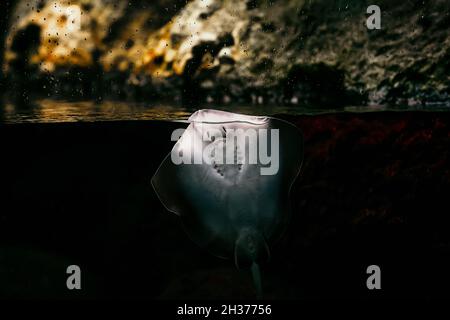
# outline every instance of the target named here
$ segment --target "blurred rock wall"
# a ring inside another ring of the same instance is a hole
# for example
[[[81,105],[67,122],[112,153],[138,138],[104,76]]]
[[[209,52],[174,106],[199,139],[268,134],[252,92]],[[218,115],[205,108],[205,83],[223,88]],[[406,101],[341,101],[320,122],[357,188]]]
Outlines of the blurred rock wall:
[[[213,103],[250,102],[257,104],[281,103],[335,107],[350,104],[417,104],[448,103],[450,91],[450,36],[450,2],[446,0],[417,1],[381,0],[376,1],[382,10],[382,30],[368,30],[366,25],[368,1],[346,0],[251,0],[243,1],[221,0],[199,0],[185,1],[175,0],[145,1],[79,0],[65,1],[19,1],[11,18],[11,24],[6,41],[4,72],[10,79],[11,86],[26,81],[32,90],[45,92],[50,96],[57,94],[86,97],[94,95],[108,95],[119,98],[143,99],[168,96],[183,99],[189,103],[208,101]]]

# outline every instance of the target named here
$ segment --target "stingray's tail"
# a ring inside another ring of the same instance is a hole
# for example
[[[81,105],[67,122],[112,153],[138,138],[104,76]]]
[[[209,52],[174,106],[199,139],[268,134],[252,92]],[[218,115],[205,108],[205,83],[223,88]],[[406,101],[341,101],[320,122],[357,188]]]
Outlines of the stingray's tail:
[[[266,262],[269,258],[270,254],[268,246],[263,235],[259,232],[253,229],[246,228],[241,231],[235,244],[235,263],[238,268],[250,267],[256,292],[258,298],[262,298],[262,285],[260,269],[260,264]]]
[[[259,265],[255,262],[254,262],[251,267],[251,269],[253,281],[255,287],[257,298],[260,299],[263,297],[262,285],[260,269]]]

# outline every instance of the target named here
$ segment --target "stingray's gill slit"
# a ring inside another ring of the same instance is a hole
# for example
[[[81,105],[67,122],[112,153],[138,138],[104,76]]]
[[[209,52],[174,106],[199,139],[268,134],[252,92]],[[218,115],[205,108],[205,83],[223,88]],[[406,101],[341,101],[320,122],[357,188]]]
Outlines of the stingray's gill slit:
[[[269,117],[250,116],[214,110],[199,110],[189,117],[189,125],[160,166],[152,179],[153,188],[164,206],[170,211],[178,215],[188,236],[198,245],[218,257],[233,260],[238,268],[247,268],[251,270],[258,297],[262,297],[262,288],[260,266],[268,261],[270,250],[286,229],[291,213],[289,194],[292,186],[300,171],[303,157],[303,137],[297,127],[283,120]],[[271,167],[276,169],[269,174],[265,174]],[[229,139],[234,133],[236,140]]]

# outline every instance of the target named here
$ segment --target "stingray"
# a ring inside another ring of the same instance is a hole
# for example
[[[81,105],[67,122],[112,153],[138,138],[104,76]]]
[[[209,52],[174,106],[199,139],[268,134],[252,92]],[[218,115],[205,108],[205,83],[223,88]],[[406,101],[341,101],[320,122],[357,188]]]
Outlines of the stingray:
[[[261,280],[259,266],[267,261],[274,243],[282,236],[288,224],[290,216],[289,192],[300,171],[303,157],[303,138],[298,128],[286,121],[270,117],[250,116],[215,110],[199,110],[190,116],[188,120],[189,125],[175,144],[171,152],[163,161],[152,179],[152,185],[164,207],[179,216],[186,232],[193,241],[217,257],[232,259],[238,268],[250,267],[258,296],[262,295]],[[251,160],[250,147],[255,145],[260,148],[268,145],[266,152],[271,155],[273,162],[278,158],[277,164]],[[235,133],[234,143],[228,136],[229,131]],[[261,132],[266,134],[257,135],[246,134],[249,132]],[[239,134],[245,134],[244,138],[238,144]],[[181,158],[188,161],[175,161]],[[228,154],[233,161],[229,162]]]

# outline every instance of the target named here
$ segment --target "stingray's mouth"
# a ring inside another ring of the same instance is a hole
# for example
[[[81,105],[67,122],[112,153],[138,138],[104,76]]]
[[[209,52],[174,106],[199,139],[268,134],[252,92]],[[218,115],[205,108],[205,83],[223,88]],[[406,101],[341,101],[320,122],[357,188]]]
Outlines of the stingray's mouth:
[[[219,139],[214,139],[213,143],[217,146],[211,151],[210,156],[211,165],[218,175],[218,176],[231,179],[232,178],[236,178],[243,170],[245,162],[244,152],[241,146],[237,145],[234,146],[233,155],[233,162],[225,164],[222,159],[216,159],[217,151],[216,153],[217,148],[222,148],[222,154],[224,154],[227,147],[227,141],[226,137],[223,137]],[[225,131],[226,133],[226,128],[223,128]]]

